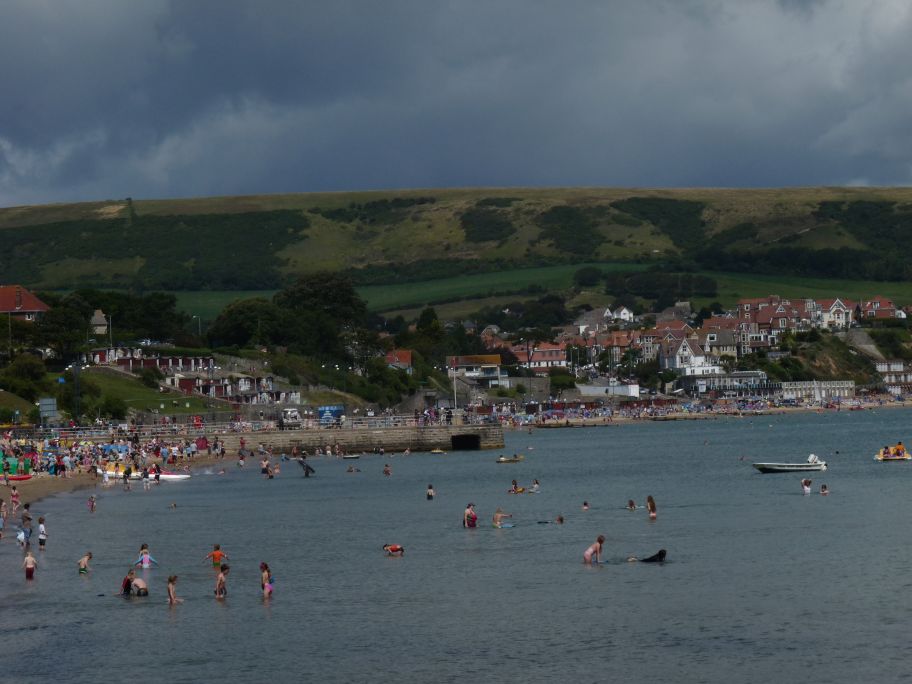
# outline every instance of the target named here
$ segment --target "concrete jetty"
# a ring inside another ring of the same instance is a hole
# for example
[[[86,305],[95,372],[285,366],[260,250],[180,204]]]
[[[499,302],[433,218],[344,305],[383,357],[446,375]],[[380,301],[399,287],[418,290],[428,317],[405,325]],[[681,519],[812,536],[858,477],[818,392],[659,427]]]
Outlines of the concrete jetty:
[[[316,448],[337,445],[348,453],[370,451],[380,448],[394,452],[409,449],[414,452],[428,451],[439,449],[446,451],[490,449],[504,448],[504,435],[502,427],[498,424],[479,425],[452,425],[343,428],[311,428],[287,430],[261,431],[248,433],[230,432],[211,434],[224,442],[228,453],[235,453],[240,446],[240,439],[244,439],[246,447],[254,449],[261,445],[272,448],[274,452],[290,451],[293,447],[313,453]]]

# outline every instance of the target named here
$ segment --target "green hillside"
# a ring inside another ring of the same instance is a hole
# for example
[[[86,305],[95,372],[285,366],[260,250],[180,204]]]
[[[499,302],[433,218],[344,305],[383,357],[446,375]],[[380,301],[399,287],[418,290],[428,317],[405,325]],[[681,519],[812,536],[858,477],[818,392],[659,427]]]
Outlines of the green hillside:
[[[901,255],[912,245],[912,188],[668,189],[471,189],[277,195],[171,200],[126,200],[0,209],[0,230],[5,248],[0,255],[2,280],[41,289],[88,287],[179,290],[276,290],[297,274],[325,269],[350,270],[359,286],[413,282],[524,268],[600,262],[648,263],[674,261],[690,270],[900,281],[912,276]]]

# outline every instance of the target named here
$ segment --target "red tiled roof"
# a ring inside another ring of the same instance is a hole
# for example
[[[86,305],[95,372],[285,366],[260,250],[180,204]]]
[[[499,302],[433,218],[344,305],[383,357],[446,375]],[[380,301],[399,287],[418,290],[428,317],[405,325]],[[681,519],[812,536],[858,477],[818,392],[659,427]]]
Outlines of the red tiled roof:
[[[399,364],[408,367],[412,367],[412,351],[405,349],[395,349],[388,352],[386,356],[386,362],[389,364]]]
[[[48,311],[49,307],[29,291],[18,285],[11,285],[7,286],[0,286],[0,313],[32,313],[36,312],[41,313]]]

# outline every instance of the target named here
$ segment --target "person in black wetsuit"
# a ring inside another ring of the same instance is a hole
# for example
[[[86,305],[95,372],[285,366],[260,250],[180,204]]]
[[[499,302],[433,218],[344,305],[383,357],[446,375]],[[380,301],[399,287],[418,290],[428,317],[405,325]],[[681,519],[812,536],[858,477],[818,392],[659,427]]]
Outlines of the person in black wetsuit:
[[[667,553],[665,549],[660,549],[658,552],[651,556],[646,558],[640,559],[632,556],[628,558],[628,562],[633,562],[658,563],[662,563],[665,561]]]

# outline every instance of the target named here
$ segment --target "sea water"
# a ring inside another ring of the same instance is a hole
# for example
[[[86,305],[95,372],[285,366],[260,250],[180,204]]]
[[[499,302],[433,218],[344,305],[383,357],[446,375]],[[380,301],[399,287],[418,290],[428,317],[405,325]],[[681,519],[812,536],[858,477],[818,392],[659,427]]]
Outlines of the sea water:
[[[519,464],[495,464],[495,452],[366,456],[356,462],[314,458],[315,476],[305,480],[297,463],[287,462],[275,480],[262,479],[257,467],[209,467],[185,482],[165,483],[150,491],[97,488],[97,513],[87,511],[88,489],[35,503],[33,516],[46,515],[50,537],[34,581],[26,584],[11,527],[0,544],[0,678],[4,681],[130,682],[429,681],[498,681],[851,682],[907,678],[910,538],[908,508],[912,463],[876,463],[872,455],[884,444],[908,437],[909,412],[886,410],[621,425],[592,428],[508,432],[506,452],[526,455]],[[139,572],[150,584],[149,598],[119,599],[117,589],[144,542],[160,565]],[[750,466],[755,461],[804,461],[812,451],[831,464],[826,473],[760,474]],[[217,542],[231,558],[227,600],[213,599],[214,573],[205,556]],[[606,536],[604,565],[584,567],[581,555],[600,533]],[[275,596],[267,602],[260,595],[258,562],[269,562],[275,577]],[[657,499],[658,519],[624,509],[628,498],[643,506],[648,494]],[[669,553],[665,565],[627,563],[628,555],[649,556],[661,547]],[[514,529],[493,530],[491,516],[498,505],[513,515]],[[166,605],[166,577],[177,573],[179,606]],[[526,487],[539,478],[540,494],[508,495],[513,478]],[[466,503],[476,503],[479,528],[461,528]],[[86,550],[94,553],[91,575],[78,576],[76,562]],[[388,558],[380,548],[387,542],[406,546],[405,558]],[[814,495],[801,495],[800,478],[812,478]],[[435,501],[425,500],[428,483],[438,491]],[[537,524],[562,514],[566,524]],[[832,489],[828,497],[818,495],[821,482]],[[392,464],[392,477],[382,476],[383,464]],[[362,472],[344,472],[353,462]]]

